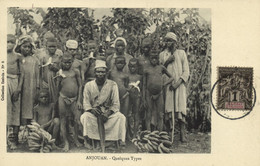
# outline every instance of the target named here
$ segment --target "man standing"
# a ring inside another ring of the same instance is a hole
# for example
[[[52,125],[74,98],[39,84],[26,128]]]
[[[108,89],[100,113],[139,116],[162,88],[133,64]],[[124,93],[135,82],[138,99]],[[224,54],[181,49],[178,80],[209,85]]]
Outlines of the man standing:
[[[185,84],[187,83],[189,76],[189,66],[185,51],[183,50],[177,49],[177,36],[172,32],[168,32],[165,37],[166,47],[164,51],[160,53],[160,63],[164,65],[174,78],[174,81],[166,88],[165,95],[165,102],[166,120],[170,120],[169,121],[172,128],[172,142],[174,137],[174,117],[176,116],[178,120],[180,127],[180,139],[182,142],[186,142],[186,131],[185,127],[186,121],[186,99],[187,101],[186,92],[186,88]]]
[[[88,138],[97,140],[101,140],[101,148],[104,153],[104,141],[107,140],[111,141],[115,141],[119,140],[121,143],[125,143],[126,127],[126,119],[124,115],[119,112],[120,105],[119,98],[118,86],[114,81],[107,79],[107,69],[105,61],[100,60],[96,60],[95,73],[95,80],[89,81],[91,82],[86,83],[83,93],[83,108],[85,112],[82,114],[80,119],[83,126],[83,133],[85,146],[90,149],[90,145],[88,143]]]

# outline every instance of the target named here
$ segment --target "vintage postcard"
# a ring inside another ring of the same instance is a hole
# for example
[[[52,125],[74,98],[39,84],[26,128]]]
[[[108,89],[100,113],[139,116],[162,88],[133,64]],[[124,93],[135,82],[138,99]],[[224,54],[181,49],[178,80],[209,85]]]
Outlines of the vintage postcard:
[[[0,0],[1,4],[1,63],[1,116],[1,154],[0,165],[12,165],[28,161],[28,165],[39,164],[42,159],[49,165],[70,165],[76,163],[80,165],[118,164],[181,165],[259,165],[260,131],[257,127],[260,123],[260,116],[257,110],[260,104],[258,97],[260,80],[259,55],[260,49],[257,45],[260,41],[259,1],[221,2],[191,2],[168,1],[156,2],[142,1],[138,2],[108,1],[84,2],[52,1],[8,1]]]

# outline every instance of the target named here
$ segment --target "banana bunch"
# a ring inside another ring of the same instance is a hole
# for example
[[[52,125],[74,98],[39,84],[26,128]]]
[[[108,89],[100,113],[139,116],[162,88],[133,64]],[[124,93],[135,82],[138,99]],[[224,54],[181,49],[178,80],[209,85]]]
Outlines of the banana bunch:
[[[163,131],[162,132],[156,131],[151,132],[151,131],[146,130],[144,131],[139,132],[136,138],[132,139],[132,142],[136,147],[139,152],[158,153],[170,153],[171,151],[172,142],[170,141],[170,137],[167,132]]]
[[[47,153],[51,151],[52,150],[52,146],[55,141],[55,139],[52,139],[52,137],[48,132],[41,128],[39,124],[33,121],[32,123],[31,121],[31,125],[27,125],[27,126],[29,129],[30,130],[27,142],[28,142],[29,150],[34,151],[40,152],[43,153]]]

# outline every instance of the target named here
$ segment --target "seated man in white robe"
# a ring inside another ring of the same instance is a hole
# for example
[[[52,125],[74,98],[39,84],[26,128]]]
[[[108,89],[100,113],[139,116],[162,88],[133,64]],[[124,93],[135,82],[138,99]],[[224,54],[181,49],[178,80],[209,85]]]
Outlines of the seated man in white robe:
[[[88,138],[97,140],[101,140],[101,148],[104,153],[104,140],[111,141],[120,141],[123,145],[125,141],[126,129],[126,119],[124,115],[119,112],[120,105],[119,98],[118,86],[114,81],[107,79],[106,74],[107,76],[107,68],[105,62],[97,59],[95,69],[95,80],[86,83],[83,93],[83,108],[85,112],[82,114],[80,119],[83,126],[84,145],[88,148],[92,147],[88,143]]]

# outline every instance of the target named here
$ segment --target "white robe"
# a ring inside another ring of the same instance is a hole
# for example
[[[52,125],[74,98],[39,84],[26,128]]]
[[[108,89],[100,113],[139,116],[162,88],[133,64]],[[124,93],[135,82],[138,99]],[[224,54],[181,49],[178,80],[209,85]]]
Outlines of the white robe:
[[[165,106],[165,109],[166,113],[171,112],[179,112],[183,114],[184,115],[186,115],[186,103],[187,97],[186,92],[186,88],[185,84],[187,83],[189,76],[189,66],[185,51],[183,50],[176,50],[174,53],[175,60],[167,66],[167,69],[169,73],[173,75],[174,81],[171,83],[173,84],[181,78],[184,82],[175,90],[175,96],[174,95],[174,91],[170,91],[168,86],[166,92]],[[164,50],[164,51],[160,53],[160,64],[164,64],[166,60],[170,57],[171,53],[166,50]],[[174,96],[175,97],[175,101],[174,98]],[[175,108],[174,106],[175,103]]]
[[[101,106],[101,110],[104,112],[111,110],[114,112],[110,117],[109,115],[108,122],[104,123],[105,131],[105,140],[121,140],[125,143],[126,127],[126,119],[123,114],[119,112],[120,106],[118,89],[117,84],[113,81],[107,79],[102,88],[100,92],[95,80],[88,82],[85,86],[83,94],[83,107],[85,111],[87,111],[97,106]],[[83,136],[87,136],[92,139],[100,140],[98,129],[97,118],[93,114],[89,112],[84,112],[81,116],[80,120],[83,126]]]

